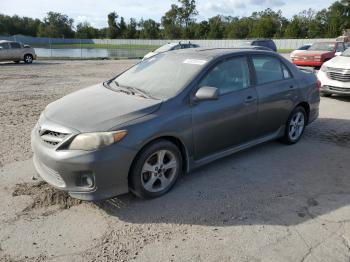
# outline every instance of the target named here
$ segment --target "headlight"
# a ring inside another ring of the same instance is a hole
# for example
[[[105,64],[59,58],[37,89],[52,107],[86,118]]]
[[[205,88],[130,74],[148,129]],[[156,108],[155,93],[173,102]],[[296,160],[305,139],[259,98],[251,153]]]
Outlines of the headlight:
[[[326,72],[328,71],[328,67],[324,65],[322,65],[320,69],[321,71]]]
[[[69,151],[70,150],[83,150],[90,151],[102,148],[104,147],[120,141],[127,135],[127,131],[125,130],[121,130],[123,131],[108,132],[86,133],[80,134],[75,137],[68,146]]]

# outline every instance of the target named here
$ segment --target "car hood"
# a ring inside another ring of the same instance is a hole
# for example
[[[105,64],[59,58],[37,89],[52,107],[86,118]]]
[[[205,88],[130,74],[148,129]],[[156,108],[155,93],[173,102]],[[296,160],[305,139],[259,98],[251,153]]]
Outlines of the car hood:
[[[299,55],[306,56],[314,56],[329,55],[334,55],[334,52],[330,51],[322,51],[310,50],[306,50],[308,51],[304,51],[297,54]]]
[[[341,56],[337,56],[333,58],[325,63],[326,66],[336,68],[346,69],[350,69],[350,57]]]
[[[121,92],[117,92],[109,89],[100,84],[74,92],[48,105],[44,112],[45,118],[69,128],[75,129],[81,132],[88,132],[107,131],[126,122],[139,118],[154,112],[160,107],[162,100],[147,99],[136,95],[129,95]]]

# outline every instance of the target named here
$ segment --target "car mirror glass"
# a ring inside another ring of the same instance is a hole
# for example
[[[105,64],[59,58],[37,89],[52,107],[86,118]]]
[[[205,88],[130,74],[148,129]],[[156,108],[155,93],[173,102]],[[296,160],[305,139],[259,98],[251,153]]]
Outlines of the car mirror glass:
[[[219,93],[220,93],[218,88],[210,86],[202,86],[204,87],[200,87],[197,91],[194,98],[196,102],[197,101],[213,100],[217,100],[219,97]]]

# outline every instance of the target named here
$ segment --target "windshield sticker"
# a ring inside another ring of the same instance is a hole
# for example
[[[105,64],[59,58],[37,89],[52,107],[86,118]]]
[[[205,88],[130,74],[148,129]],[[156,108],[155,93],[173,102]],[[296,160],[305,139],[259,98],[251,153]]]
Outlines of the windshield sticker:
[[[186,64],[201,65],[203,65],[208,61],[204,60],[191,59],[187,59],[182,62]]]

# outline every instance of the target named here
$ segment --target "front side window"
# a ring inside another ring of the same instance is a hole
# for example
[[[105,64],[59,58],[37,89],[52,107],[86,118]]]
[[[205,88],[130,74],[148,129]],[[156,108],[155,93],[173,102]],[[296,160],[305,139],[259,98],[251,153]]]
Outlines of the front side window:
[[[11,48],[16,49],[21,48],[21,45],[19,43],[13,42],[14,43],[10,43]]]
[[[290,77],[289,72],[286,67],[284,71],[283,69],[282,71],[282,65],[279,59],[271,56],[259,55],[257,55],[252,58],[256,74],[257,82],[257,84],[261,84],[282,80],[285,78],[289,78]]]
[[[343,44],[342,43],[338,43],[337,45],[336,52],[343,52],[344,50]]]
[[[232,58],[218,64],[200,81],[199,87],[208,86],[216,87],[220,90],[220,94],[223,94],[242,89],[250,87],[250,78],[248,62],[246,57],[238,57],[236,58]]]

